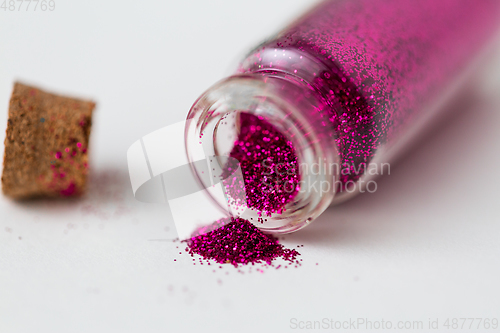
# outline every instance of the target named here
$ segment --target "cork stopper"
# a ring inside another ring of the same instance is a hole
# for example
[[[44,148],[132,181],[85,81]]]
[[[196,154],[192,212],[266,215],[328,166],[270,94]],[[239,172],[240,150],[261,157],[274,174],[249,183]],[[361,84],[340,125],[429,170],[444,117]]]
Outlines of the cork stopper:
[[[91,126],[92,114],[95,107],[95,103],[48,93],[37,88],[19,83],[15,83],[9,106],[9,111],[5,142],[5,151],[3,164],[2,185],[3,193],[15,199],[22,199],[36,197],[63,197],[80,195],[85,191],[88,168],[88,145]]]

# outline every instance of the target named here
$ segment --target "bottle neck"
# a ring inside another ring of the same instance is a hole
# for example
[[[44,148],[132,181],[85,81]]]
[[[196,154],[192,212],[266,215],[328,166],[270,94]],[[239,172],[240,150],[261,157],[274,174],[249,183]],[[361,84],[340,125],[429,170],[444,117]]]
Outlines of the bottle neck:
[[[193,152],[201,145],[206,156],[230,156],[235,144],[241,144],[240,136],[242,132],[241,114],[250,114],[275,128],[293,148],[296,160],[298,176],[298,185],[295,193],[279,210],[266,211],[247,202],[247,206],[241,217],[253,222],[263,230],[274,233],[286,233],[300,229],[310,223],[328,207],[335,195],[340,161],[327,111],[329,107],[314,89],[295,73],[274,68],[259,68],[254,71],[249,68],[218,83],[205,92],[195,103],[189,112],[186,133],[186,148],[190,162],[195,162]],[[193,167],[194,174],[200,178],[200,171]],[[279,174],[278,167],[271,171],[274,175]],[[247,194],[255,189],[246,187]],[[244,186],[249,187],[246,180]],[[275,192],[268,195],[275,196]],[[259,161],[260,168],[263,162]]]

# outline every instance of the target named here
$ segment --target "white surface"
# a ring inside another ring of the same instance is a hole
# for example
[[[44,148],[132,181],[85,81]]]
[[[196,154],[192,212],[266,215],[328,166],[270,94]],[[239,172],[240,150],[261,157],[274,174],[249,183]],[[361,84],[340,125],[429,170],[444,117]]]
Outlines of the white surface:
[[[56,1],[55,12],[0,12],[0,127],[3,139],[9,97],[14,78],[56,91],[94,98],[98,103],[91,148],[93,173],[89,198],[69,202],[45,201],[20,204],[0,197],[0,332],[259,332],[290,331],[290,319],[307,320],[367,318],[372,321],[413,321],[439,318],[440,325],[448,318],[472,317],[500,318],[500,218],[498,166],[500,162],[500,60],[489,70],[487,83],[479,94],[469,96],[454,111],[454,115],[390,170],[392,174],[379,182],[378,191],[329,210],[307,229],[286,237],[285,246],[302,245],[303,267],[249,272],[240,275],[234,267],[195,266],[179,245],[166,240],[176,236],[167,208],[134,202],[126,170],[126,151],[133,142],[156,129],[180,121],[201,92],[226,74],[246,50],[276,30],[311,3],[305,0],[255,1],[244,4],[239,1]]]
[[[153,177],[170,170],[188,163],[187,156],[185,150],[184,137],[184,133],[186,122],[182,121],[157,130],[143,137],[144,147],[150,164]],[[169,145],[165,145],[165,143],[173,143]]]

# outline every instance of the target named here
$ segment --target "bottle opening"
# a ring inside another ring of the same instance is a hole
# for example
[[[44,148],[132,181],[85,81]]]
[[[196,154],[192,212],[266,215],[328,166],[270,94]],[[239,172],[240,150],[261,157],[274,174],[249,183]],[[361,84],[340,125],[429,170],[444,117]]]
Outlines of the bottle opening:
[[[334,197],[337,174],[332,171],[337,169],[324,167],[338,162],[338,156],[331,129],[325,127],[327,123],[320,119],[325,106],[307,87],[276,76],[256,74],[233,76],[217,84],[204,93],[193,106],[188,116],[186,132],[186,148],[189,160],[194,160],[193,151],[198,150],[202,147],[205,156],[219,156],[223,177],[239,166],[243,175],[243,181],[235,182],[222,181],[226,189],[227,202],[238,205],[238,216],[246,219],[265,231],[276,233],[284,233],[297,230],[308,224],[324,211]],[[193,164],[194,175],[201,180],[201,171]],[[239,165],[233,165],[226,161],[237,161]]]

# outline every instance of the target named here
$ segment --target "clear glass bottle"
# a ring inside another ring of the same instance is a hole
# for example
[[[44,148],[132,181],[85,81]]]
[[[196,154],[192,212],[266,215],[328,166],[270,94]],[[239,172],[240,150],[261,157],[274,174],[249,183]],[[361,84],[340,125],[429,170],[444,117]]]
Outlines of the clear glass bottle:
[[[270,214],[260,227],[268,232],[283,233],[298,230],[311,222],[332,203],[338,203],[360,192],[369,191],[374,177],[386,172],[389,162],[425,128],[431,126],[444,101],[450,98],[475,70],[478,60],[495,33],[500,21],[500,2],[495,0],[472,1],[440,0],[342,0],[323,2],[305,14],[273,38],[260,45],[245,58],[234,75],[219,82],[206,91],[194,104],[189,113],[186,131],[186,148],[189,159],[197,146],[202,145],[206,155],[228,156],[239,133],[239,114],[243,112],[257,115],[270,123],[292,142],[300,165],[307,166],[300,169],[300,176],[306,190],[300,191],[282,212]],[[250,211],[247,216],[261,216],[262,212]],[[310,184],[322,184],[320,190]],[[201,172],[194,167],[194,174]]]

